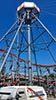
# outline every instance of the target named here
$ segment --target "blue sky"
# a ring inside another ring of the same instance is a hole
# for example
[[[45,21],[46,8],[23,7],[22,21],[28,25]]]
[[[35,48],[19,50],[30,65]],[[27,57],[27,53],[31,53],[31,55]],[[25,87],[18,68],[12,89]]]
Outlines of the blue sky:
[[[16,12],[17,8],[21,3],[25,1],[25,0],[4,0],[0,0],[0,37],[4,36],[2,35],[5,34],[6,31],[10,28],[13,23],[14,21],[15,23],[16,17]],[[56,29],[56,1],[54,0],[36,0],[38,1],[30,0],[26,0],[27,1],[34,1],[39,7],[41,11],[40,14],[40,20],[41,18],[42,22],[44,22],[44,23],[47,27],[52,33],[55,37]]]
[[[19,5],[23,2],[26,1],[24,0],[0,0],[0,34],[2,35],[6,32],[16,19],[16,10]],[[27,1],[34,1],[39,7],[41,11],[41,15],[40,13],[41,19],[46,25],[55,36],[55,34],[56,29],[55,31],[56,24],[56,18],[55,20],[56,16],[56,1],[54,0],[35,0],[37,1],[31,0],[26,0]],[[54,31],[53,33],[53,29],[54,27]]]
[[[4,36],[2,35],[5,34],[6,31],[10,28],[13,23],[14,21],[15,23],[16,17],[16,10],[19,5],[23,2],[26,1],[24,0],[0,0],[0,37]],[[34,1],[39,7],[41,11],[40,13],[40,17],[41,19],[48,28],[53,34],[55,37],[56,29],[56,1],[54,0],[36,0],[38,1],[30,0],[26,0],[27,1]]]
[[[6,32],[16,20],[16,11],[18,6],[25,1],[32,1],[36,3],[37,6],[38,4],[38,8],[39,7],[41,12],[40,13],[40,18],[41,20],[47,27],[56,38],[56,1],[54,0],[0,0],[0,39]],[[56,53],[55,55],[56,49],[55,45],[56,46],[55,42],[52,48],[51,46],[51,49],[56,59]],[[42,57],[39,56],[38,62],[42,64],[44,63],[45,65],[47,63],[45,62],[42,61]],[[47,62],[49,64],[54,64],[54,61],[53,63],[51,58],[50,62],[51,63]],[[46,59],[48,59],[48,56],[46,56]],[[2,47],[1,44],[0,47]],[[38,54],[41,55],[41,53]]]

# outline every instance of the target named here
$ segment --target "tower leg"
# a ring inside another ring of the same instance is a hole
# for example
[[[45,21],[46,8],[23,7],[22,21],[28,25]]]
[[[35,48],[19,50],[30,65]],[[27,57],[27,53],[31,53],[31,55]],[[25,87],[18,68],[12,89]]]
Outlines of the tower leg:
[[[21,22],[15,35],[10,46],[6,55],[0,68],[0,74],[1,72],[1,71],[6,61],[9,54],[14,43],[19,31],[23,22],[26,15],[26,13],[25,13]]]
[[[30,39],[30,25],[28,25],[28,66],[29,70],[28,71],[28,75],[29,85],[32,85],[32,72],[31,59],[31,52]]]

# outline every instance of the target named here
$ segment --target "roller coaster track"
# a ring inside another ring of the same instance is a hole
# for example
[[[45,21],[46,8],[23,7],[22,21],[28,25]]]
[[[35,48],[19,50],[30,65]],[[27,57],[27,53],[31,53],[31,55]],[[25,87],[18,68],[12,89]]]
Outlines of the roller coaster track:
[[[47,65],[35,64],[32,63],[32,66],[35,66],[45,68],[51,68],[56,67],[56,64],[52,65]],[[19,60],[20,60],[20,62],[28,63],[29,62],[21,58],[18,58],[19,57],[12,53],[9,53],[11,56],[17,58]],[[7,53],[7,51],[1,48],[0,47],[0,51],[3,52]]]

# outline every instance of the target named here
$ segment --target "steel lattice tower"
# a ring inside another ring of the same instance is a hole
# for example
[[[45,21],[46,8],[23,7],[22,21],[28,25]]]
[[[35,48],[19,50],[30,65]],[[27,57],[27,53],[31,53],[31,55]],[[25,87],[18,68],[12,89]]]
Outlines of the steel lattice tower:
[[[49,52],[52,58],[55,63],[56,64],[56,59],[54,57],[52,53],[49,48],[49,47],[52,43],[53,41],[56,42],[56,39],[51,33],[40,20],[39,17],[40,13],[40,9],[32,2],[24,2],[24,3],[20,5],[17,9],[17,20],[8,31],[2,38],[0,41],[0,42],[4,40],[6,40],[7,47],[6,50],[4,50],[0,48],[0,51],[4,52],[3,59],[0,69],[0,74],[2,70],[6,64],[9,54],[10,56],[10,70],[15,62],[14,63],[12,57],[18,58],[17,59],[17,61],[15,60],[17,63],[15,64],[17,67],[16,66],[14,71],[13,69],[11,70],[17,74],[21,74],[19,72],[20,63],[22,62],[24,63],[24,67],[25,77],[27,72],[28,74],[28,81],[29,85],[32,85],[33,79],[32,81],[33,74],[32,76],[33,71],[32,70],[32,66],[36,66],[37,74],[38,72],[38,70],[37,65],[38,67],[42,67],[42,66],[37,64],[37,62],[36,51],[40,50],[44,50],[48,49]],[[47,42],[44,37],[43,35],[46,34],[47,32],[50,40],[50,41]],[[12,37],[9,39],[7,39],[7,36],[10,34],[13,33],[15,33],[8,37]],[[36,34],[33,35],[33,27],[34,28],[37,30],[34,30],[35,32]],[[33,62],[35,58],[35,65],[34,62],[32,64],[32,60]],[[28,67],[28,73],[26,70]],[[24,61],[24,57],[22,56],[25,56],[25,60]],[[41,48],[40,45],[40,44],[42,44]],[[23,53],[26,53],[27,51],[27,54],[25,54]],[[15,50],[15,51],[12,50],[16,49]],[[22,55],[21,57],[21,54],[24,54]],[[35,55],[34,56],[34,57],[31,56]],[[52,66],[50,67],[54,67],[53,66],[55,65]],[[38,33],[36,33],[37,32],[38,30]],[[38,39],[41,38],[40,40]],[[34,58],[33,60],[31,59]]]

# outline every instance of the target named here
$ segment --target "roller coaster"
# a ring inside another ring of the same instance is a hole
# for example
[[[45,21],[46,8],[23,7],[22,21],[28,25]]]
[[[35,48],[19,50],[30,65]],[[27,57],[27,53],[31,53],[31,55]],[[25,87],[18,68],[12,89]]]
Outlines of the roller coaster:
[[[40,10],[38,6],[33,2],[25,2],[21,4],[17,9],[17,19],[16,21],[11,27],[4,35],[0,40],[0,82],[3,82],[4,85],[6,85],[8,80],[8,84],[17,84],[17,83],[19,84],[22,78],[25,80],[25,84],[32,85],[34,81],[38,82],[39,77],[37,76],[41,76],[40,78],[42,77],[44,73],[50,72],[51,69],[56,70],[56,60],[54,55],[51,50],[54,44],[55,46],[56,42],[56,39],[52,34],[46,27],[39,18],[40,14]],[[38,62],[38,56],[40,60],[41,57],[42,59],[42,60],[44,63],[40,64]],[[46,52],[50,52],[46,54],[48,55],[48,58],[47,57],[45,54]],[[50,58],[52,62],[51,65],[50,63],[49,65]],[[42,57],[42,55],[45,55],[45,58]],[[45,64],[46,61],[47,62],[48,59],[48,62],[48,63]],[[42,81],[45,80],[43,77]]]

